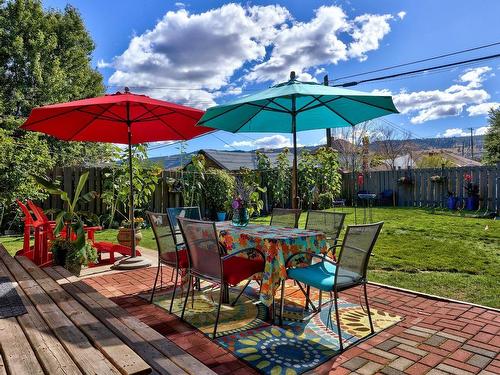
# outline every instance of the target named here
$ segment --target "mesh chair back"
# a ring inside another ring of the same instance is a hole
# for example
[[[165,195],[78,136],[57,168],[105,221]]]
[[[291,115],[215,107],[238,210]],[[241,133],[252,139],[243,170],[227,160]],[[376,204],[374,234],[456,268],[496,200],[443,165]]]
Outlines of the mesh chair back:
[[[328,239],[332,239],[334,240],[338,238],[343,227],[344,220],[346,215],[345,213],[340,213],[320,211],[316,211],[310,210],[307,216],[306,229],[316,230],[322,232],[326,235]]]
[[[271,226],[291,228],[298,228],[298,222],[300,217],[301,211],[300,209],[288,209],[274,208],[272,212],[271,222],[270,224]]]
[[[146,212],[154,233],[157,245],[160,261],[169,265],[177,268],[178,261],[177,252],[177,247],[172,233],[168,215],[162,213]]]
[[[219,244],[218,238],[214,222],[195,220],[178,217],[178,221],[188,252],[190,269],[191,273],[206,278],[219,281],[222,281],[222,263],[221,256],[223,255],[222,250]]]
[[[337,264],[336,279],[342,283],[350,282],[355,283],[365,279],[369,260],[372,251],[383,224],[382,222],[372,224],[348,226],[346,232]]]
[[[192,207],[185,207],[167,208],[167,212],[171,225],[171,229],[174,234],[175,243],[178,245],[183,243],[184,241],[177,221],[177,217],[182,217],[197,220],[201,220],[201,216],[200,209],[197,205]]]

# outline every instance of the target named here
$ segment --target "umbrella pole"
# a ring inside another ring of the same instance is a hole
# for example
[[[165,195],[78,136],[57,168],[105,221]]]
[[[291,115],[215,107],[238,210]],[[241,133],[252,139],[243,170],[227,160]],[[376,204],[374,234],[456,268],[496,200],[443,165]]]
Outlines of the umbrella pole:
[[[132,156],[131,133],[131,128],[129,123],[128,126],[128,144],[129,180],[130,187],[129,206],[130,206],[129,211],[129,218],[131,225],[132,238],[131,247],[131,256],[132,258],[136,257],[136,240],[135,231],[134,208],[133,174],[132,165]]]
[[[295,95],[292,95],[292,122],[293,144],[293,148],[294,154],[293,159],[292,182],[292,208],[297,209],[299,205],[298,188],[297,169],[297,155],[296,120],[296,100]]]
[[[129,178],[130,188],[129,205],[130,203],[129,219],[131,223],[131,233],[132,231],[131,240],[132,240],[131,247],[131,257],[126,257],[121,259],[113,265],[112,269],[124,269],[122,270],[143,268],[151,266],[151,262],[141,256],[137,256],[136,251],[136,238],[134,216],[134,194],[133,190],[132,149],[132,127],[131,129],[132,122],[130,119],[130,111],[129,104],[127,101],[127,123],[128,136]]]

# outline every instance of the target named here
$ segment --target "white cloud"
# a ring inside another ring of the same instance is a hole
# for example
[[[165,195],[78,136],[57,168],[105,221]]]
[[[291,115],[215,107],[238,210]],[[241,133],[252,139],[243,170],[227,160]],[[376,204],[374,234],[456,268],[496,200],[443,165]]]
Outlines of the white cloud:
[[[265,46],[277,31],[277,27],[289,18],[288,10],[279,6],[258,6],[245,8],[236,4],[228,4],[199,14],[191,14],[185,9],[167,12],[153,29],[133,38],[123,54],[116,57],[113,64],[116,70],[110,78],[109,82],[114,85],[144,87],[174,87],[169,90],[158,90],[154,96],[203,107],[215,104],[212,92],[228,84],[231,77],[237,69],[241,68],[245,62],[259,60],[265,57]],[[204,90],[178,90],[177,87],[196,86]]]
[[[442,135],[440,134],[437,135],[446,138],[451,137],[466,136],[470,134],[466,132],[462,129],[458,128],[448,128],[450,129],[446,129],[445,131]]]
[[[293,147],[291,140],[287,137],[277,134],[278,135],[267,136],[253,140],[239,141],[232,142],[230,145],[226,145],[223,147],[230,148],[252,148],[257,149],[259,148],[270,149],[288,147]],[[297,144],[298,147],[302,147],[304,145]]]
[[[110,63],[100,60],[99,68],[112,66],[115,70],[108,81],[110,85],[136,87],[135,91],[140,91],[155,97],[204,108],[215,104],[216,98],[228,94],[234,94],[234,90],[226,88],[233,82],[236,73],[247,71],[246,77],[238,82],[282,81],[287,79],[290,70],[295,70],[301,80],[316,80],[316,76],[323,73],[325,65],[353,58],[364,60],[367,52],[377,49],[382,38],[390,32],[389,21],[395,17],[390,15],[364,14],[351,20],[339,6],[323,6],[317,9],[312,19],[306,22],[296,21],[285,7],[279,5],[253,6],[231,3],[200,13],[192,13],[185,9],[185,3],[175,3],[181,9],[167,12],[152,29],[132,38],[127,49]],[[140,87],[164,88],[168,89],[146,90]],[[186,90],[187,85],[198,90]]]
[[[348,56],[351,57],[357,58],[361,61],[367,60],[366,52],[378,49],[380,41],[384,38],[385,35],[389,33],[391,29],[389,24],[389,20],[393,19],[392,15],[375,15],[365,14],[355,18],[353,22],[353,28],[352,35],[354,42],[349,45]]]
[[[444,90],[433,90],[413,92],[401,92],[393,96],[394,101],[400,112],[411,116],[411,123],[416,124],[445,117],[456,116],[460,115],[465,107],[481,104],[490,98],[489,93],[482,88],[482,82],[486,79],[484,75],[492,69],[488,67],[478,67],[464,72],[458,79],[460,83],[452,85]]]
[[[405,17],[407,13],[404,11],[400,11],[399,13],[398,11],[397,17],[398,15],[399,19],[403,20]]]
[[[179,8],[185,8],[186,6],[186,4],[182,2],[175,2],[175,4],[174,5]]]
[[[468,129],[454,128],[450,128],[445,130],[446,131],[442,134],[437,134],[437,137],[442,137],[446,138],[451,137],[470,136],[470,130]],[[473,135],[484,135],[488,131],[489,127],[490,126],[484,126],[473,130]]]
[[[285,81],[290,70],[294,70],[303,81],[312,79],[309,70],[320,65],[336,63],[351,58],[366,59],[366,53],[379,48],[379,42],[390,30],[389,20],[394,18],[390,15],[381,15],[365,14],[357,17],[353,20],[349,20],[342,8],[335,6],[322,6],[315,11],[315,16],[308,22],[295,22],[290,26],[284,24],[272,42],[272,50],[268,59],[255,66],[247,76],[246,80],[259,82],[272,81]],[[348,36],[353,40],[348,44],[344,43],[338,36]]]
[[[105,61],[103,59],[99,59],[97,63],[97,67],[100,69],[108,68],[113,67],[113,64]]]
[[[492,109],[496,108],[500,106],[500,102],[485,102],[487,103],[482,103],[477,105],[473,105],[467,108],[467,112],[469,113],[469,116],[487,115],[491,109]]]
[[[485,135],[488,131],[490,127],[488,126],[485,126],[477,128],[474,132],[475,135]]]

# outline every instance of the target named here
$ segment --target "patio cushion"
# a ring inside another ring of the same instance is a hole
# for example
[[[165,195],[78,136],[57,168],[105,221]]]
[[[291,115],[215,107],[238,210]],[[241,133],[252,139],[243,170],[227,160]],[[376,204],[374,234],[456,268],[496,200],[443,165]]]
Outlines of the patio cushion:
[[[251,259],[235,256],[224,260],[223,266],[224,281],[231,285],[236,285],[242,281],[246,279],[259,272],[263,272],[265,264],[263,258]]]
[[[335,279],[336,265],[329,262],[320,262],[309,266],[300,268],[292,268],[287,270],[288,277],[316,288],[325,291],[329,291],[333,290]],[[361,277],[359,274],[345,270],[341,268],[338,278],[338,288],[342,289],[348,286],[356,283],[360,281]]]
[[[184,247],[177,251],[179,257],[178,264],[178,268],[180,269],[184,269],[189,267],[187,251]],[[161,255],[161,260],[169,265],[171,265],[175,267],[176,260],[176,256],[174,251],[170,251],[172,252],[165,253]]]

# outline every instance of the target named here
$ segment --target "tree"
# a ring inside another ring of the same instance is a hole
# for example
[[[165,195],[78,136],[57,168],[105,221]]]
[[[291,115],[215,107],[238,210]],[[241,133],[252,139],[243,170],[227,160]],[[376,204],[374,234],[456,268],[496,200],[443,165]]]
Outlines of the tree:
[[[18,129],[34,107],[96,96],[105,93],[101,74],[91,67],[91,55],[94,49],[94,44],[77,10],[69,5],[64,11],[52,10],[45,11],[40,0],[14,0],[5,2],[0,0],[0,128],[2,132],[0,139],[0,148],[6,151],[0,169],[0,180],[3,184],[0,202],[0,211],[13,207],[15,197],[20,199],[40,197],[40,188],[28,175],[33,171],[42,173],[56,165],[68,166],[94,163],[109,160],[111,156],[110,145],[93,143],[61,142],[51,137],[22,131]]]
[[[385,126],[382,126],[377,129],[376,146],[377,153],[383,158],[384,158],[392,170],[396,170],[396,160],[400,157],[411,153],[411,143],[409,134],[404,133],[399,137],[393,129]]]
[[[441,168],[443,164],[446,167],[454,167],[455,165],[453,162],[438,154],[429,154],[431,155],[426,155],[421,157],[416,163],[417,168]]]
[[[485,136],[484,147],[486,152],[485,159],[485,163],[492,164],[500,162],[500,106],[499,108],[490,110],[489,115],[488,122],[490,126]]]

